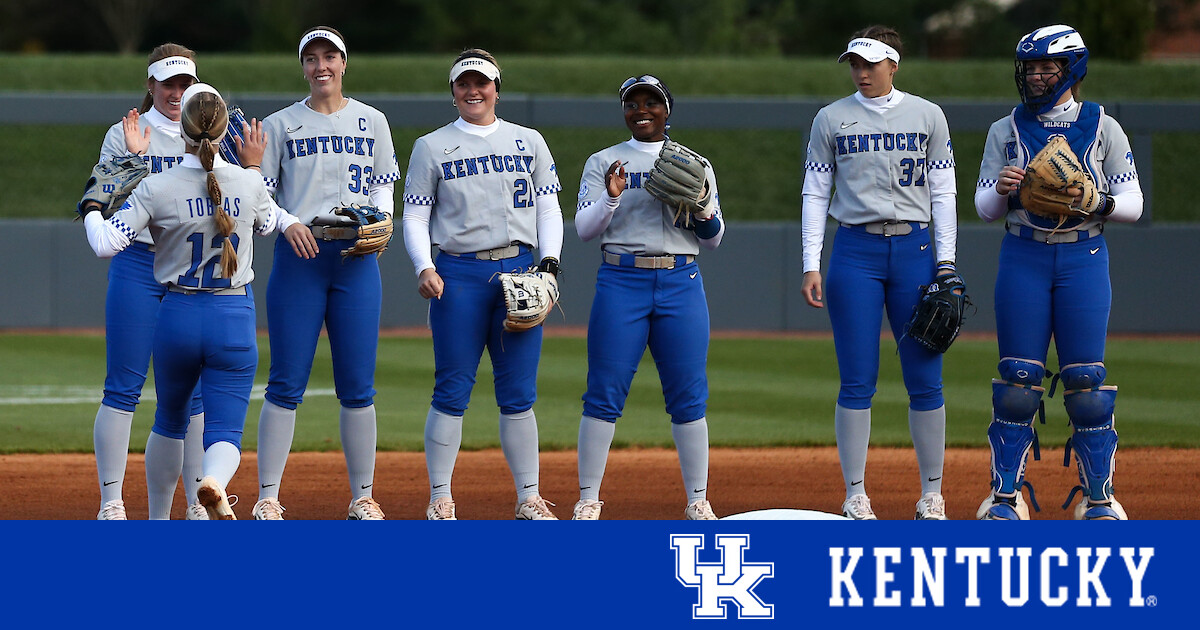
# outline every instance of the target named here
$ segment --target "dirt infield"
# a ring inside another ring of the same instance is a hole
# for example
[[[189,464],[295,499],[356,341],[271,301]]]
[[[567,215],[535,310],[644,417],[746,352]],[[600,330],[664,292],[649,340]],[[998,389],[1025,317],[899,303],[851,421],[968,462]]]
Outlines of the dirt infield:
[[[769,508],[796,508],[838,512],[844,492],[834,447],[712,450],[709,496],[719,516]],[[42,455],[0,455],[0,519],[94,519],[99,501],[94,460],[90,454]],[[1200,495],[1182,490],[1200,483],[1200,453],[1194,450],[1156,449],[1123,449],[1118,456],[1117,496],[1134,519],[1200,519]],[[685,496],[674,450],[628,449],[612,451],[602,493],[605,519],[681,519]],[[291,454],[281,497],[288,519],[343,519],[350,498],[341,452]],[[502,453],[498,450],[461,452],[454,477],[454,494],[461,519],[512,519],[515,494]],[[882,519],[910,519],[919,493],[915,457],[911,449],[876,449],[870,452],[866,485],[876,512]],[[375,493],[389,519],[422,519],[428,498],[423,453],[379,453]],[[981,449],[952,449],[947,451],[944,490],[951,519],[971,519],[986,490],[989,474],[988,451]],[[1077,479],[1074,469],[1061,467],[1062,450],[1048,448],[1040,461],[1030,462],[1028,478],[1034,483],[1042,510],[1035,519],[1067,519],[1071,513],[1059,508]],[[542,453],[542,494],[556,503],[555,514],[567,519],[577,497],[575,451]],[[131,454],[124,495],[132,519],[147,516],[143,456]],[[234,509],[240,518],[248,518],[256,495],[256,454],[248,452],[229,490],[245,499]],[[181,492],[177,495],[172,517],[182,519],[184,505]]]

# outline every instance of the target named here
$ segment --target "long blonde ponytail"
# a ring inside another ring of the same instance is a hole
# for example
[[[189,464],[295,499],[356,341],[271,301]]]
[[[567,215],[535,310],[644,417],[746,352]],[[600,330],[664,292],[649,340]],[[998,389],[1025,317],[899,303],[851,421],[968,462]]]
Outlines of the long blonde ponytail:
[[[217,94],[210,92],[199,92],[186,101],[181,116],[182,131],[189,143],[198,147],[197,156],[207,173],[206,182],[208,193],[215,207],[214,220],[219,231],[225,237],[222,247],[221,270],[223,279],[231,279],[237,270],[237,255],[230,238],[236,227],[236,221],[224,210],[222,192],[213,170],[214,159],[218,152],[216,144],[225,133],[229,122],[228,109],[223,99]]]

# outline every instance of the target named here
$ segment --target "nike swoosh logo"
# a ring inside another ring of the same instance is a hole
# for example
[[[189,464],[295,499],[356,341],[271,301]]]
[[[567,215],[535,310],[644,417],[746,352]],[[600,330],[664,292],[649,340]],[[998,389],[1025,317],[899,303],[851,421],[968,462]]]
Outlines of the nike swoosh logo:
[[[920,246],[920,251],[925,251],[929,246],[929,244],[924,244]]]
[[[590,486],[586,486],[588,487],[580,487],[581,492],[583,490],[590,489]]]
[[[198,483],[202,482],[203,480],[203,478],[197,478],[194,480]]]
[[[840,128],[842,129],[846,129],[856,124],[857,124],[858,120],[853,122],[847,123],[841,123]]]
[[[363,485],[362,484],[361,489],[366,489],[371,488],[373,484],[368,484],[367,485]]]
[[[1095,254],[1101,249],[1098,246],[1097,248],[1089,250],[1090,254],[1094,255]]]
[[[300,130],[303,126],[304,125],[300,125],[292,129],[291,127],[286,128],[286,132],[290,134]]]
[[[263,484],[262,483],[261,488],[266,488],[271,487],[277,485],[273,483],[271,484]]]
[[[527,489],[532,488],[537,486],[538,484],[534,483],[536,484],[527,484],[522,487],[525,489]]]
[[[857,481],[851,482],[850,486],[855,486],[860,484],[863,483],[863,480],[859,480]]]
[[[435,489],[443,487],[444,487],[448,484],[439,484],[441,485],[436,485],[432,487]]]
[[[928,478],[929,483],[930,482],[933,482],[938,480],[942,478],[942,477],[938,476],[940,477],[932,477]]]
[[[707,488],[704,488],[700,489],[695,489],[694,488],[693,493],[700,493],[705,491],[706,489]]]
[[[694,272],[688,277],[691,279],[695,279],[697,275],[698,272]]]
[[[107,487],[108,486],[120,482],[120,480],[117,480],[113,481],[108,481],[103,483],[103,486]]]
[[[444,155],[448,155],[452,153],[462,146],[460,145],[450,149],[444,149]]]

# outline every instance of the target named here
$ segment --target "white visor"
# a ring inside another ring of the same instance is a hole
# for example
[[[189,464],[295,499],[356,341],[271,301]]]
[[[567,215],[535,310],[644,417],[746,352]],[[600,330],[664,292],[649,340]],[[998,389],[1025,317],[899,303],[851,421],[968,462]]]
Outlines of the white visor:
[[[343,41],[339,36],[328,30],[319,29],[308,33],[303,36],[299,43],[298,52],[301,61],[303,61],[303,52],[305,47],[311,42],[316,39],[325,39],[335,46],[344,56],[348,58],[348,53],[345,45]]]
[[[201,93],[210,93],[216,95],[218,99],[224,100],[217,90],[208,84],[202,83],[194,83],[185,90],[181,100],[181,111],[186,110],[189,100]],[[192,138],[183,132],[182,137],[189,146],[198,147],[201,142]],[[210,139],[214,144],[218,144],[225,135],[226,128],[218,137]]]
[[[448,77],[452,84],[461,75],[465,72],[470,71],[478,72],[490,80],[495,81],[500,77],[500,72],[499,68],[490,62],[484,59],[476,57],[468,57],[454,64]]]
[[[857,38],[850,41],[846,50],[838,59],[839,63],[844,61],[852,54],[856,54],[871,63],[876,63],[886,58],[898,63],[900,62],[900,54],[896,49],[878,40],[867,38]]]
[[[198,80],[196,69],[196,65],[194,61],[186,57],[178,56],[172,56],[160,60],[153,63],[148,66],[148,78],[153,78],[159,81],[163,81],[171,77],[179,75],[186,75]]]

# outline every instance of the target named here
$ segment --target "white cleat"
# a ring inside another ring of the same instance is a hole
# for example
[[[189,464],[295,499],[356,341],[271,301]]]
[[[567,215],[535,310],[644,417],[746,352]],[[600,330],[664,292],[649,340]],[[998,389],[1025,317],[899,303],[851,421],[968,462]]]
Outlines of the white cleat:
[[[572,520],[599,520],[600,515],[603,502],[598,500],[586,499],[581,499],[574,507]]]
[[[718,520],[713,510],[709,501],[701,499],[688,504],[685,510],[685,520]]]
[[[448,497],[441,497],[430,502],[427,507],[426,514],[427,520],[457,520],[454,501]]]
[[[348,508],[348,515],[347,520],[385,520],[384,515],[378,503],[373,498],[364,496],[353,501]]]
[[[516,506],[515,515],[515,520],[559,520],[548,507],[554,504],[548,502],[538,494],[533,494]]]
[[[210,520],[236,520],[230,499],[226,492],[212,476],[206,476],[202,480],[197,492],[199,502],[206,510]]]
[[[198,502],[188,505],[185,511],[185,520],[210,520],[208,513],[204,506]]]
[[[259,500],[254,506],[252,511],[254,520],[284,520],[281,513],[286,510],[280,503],[277,498],[272,497],[268,497]]]
[[[104,503],[98,513],[97,520],[128,520],[125,507],[122,500],[112,500]]]
[[[1029,510],[1022,493],[1018,491],[1014,496],[1003,496],[993,493],[984,499],[977,511],[977,520],[1029,520]]]
[[[864,494],[858,494],[852,496],[845,500],[842,507],[842,515],[853,520],[878,520],[871,507],[868,497]]]
[[[1111,498],[1107,504],[1103,503],[1091,503],[1085,497],[1075,506],[1074,515],[1075,520],[1129,520],[1123,507],[1115,498]]]
[[[924,494],[916,504],[915,520],[947,520],[944,497],[940,493],[934,492]]]

